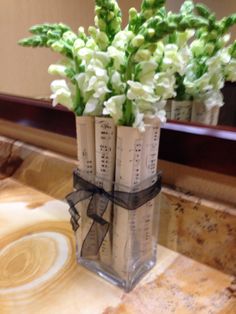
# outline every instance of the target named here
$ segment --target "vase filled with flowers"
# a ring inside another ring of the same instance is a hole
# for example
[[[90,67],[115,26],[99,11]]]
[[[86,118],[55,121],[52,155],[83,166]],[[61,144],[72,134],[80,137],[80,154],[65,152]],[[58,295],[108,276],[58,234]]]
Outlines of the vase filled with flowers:
[[[82,26],[76,33],[64,24],[45,24],[33,26],[30,30],[32,37],[20,41],[21,46],[40,47],[47,47],[63,56],[58,64],[54,64],[49,67],[49,74],[58,75],[63,79],[53,81],[51,85],[53,106],[62,105],[75,113],[77,133],[78,166],[74,174],[74,191],[67,198],[70,208],[71,220],[76,237],[78,262],[101,276],[122,287],[127,291],[131,290],[147,271],[155,265],[156,257],[158,226],[158,195],[161,189],[161,177],[157,169],[161,124],[166,121],[166,104],[170,99],[189,101],[191,88],[186,70],[191,62],[191,50],[188,43],[196,30],[209,31],[209,18],[203,14],[198,14],[192,1],[186,1],[178,13],[169,12],[165,7],[165,0],[143,0],[140,11],[131,8],[129,12],[129,21],[126,27],[122,30],[122,14],[117,2],[113,0],[95,0],[95,26],[90,26],[86,32]],[[189,120],[191,113],[186,104],[180,110]],[[174,102],[171,117],[177,118],[179,110]],[[231,76],[232,72],[229,66],[226,72]]]
[[[236,23],[236,14],[231,15],[218,21],[216,17],[215,13],[211,12],[205,5],[197,4],[196,9],[199,15],[205,18],[209,21],[209,25],[208,29],[204,28],[199,28],[196,33],[195,38],[190,45],[191,56],[186,73],[184,84],[187,94],[191,96],[193,103],[192,114],[191,121],[211,125],[217,125],[218,123],[220,109],[224,104],[223,95],[221,91],[225,84],[226,79],[227,80],[235,81],[235,75],[231,75],[236,70],[235,66],[234,51],[235,44],[231,45],[227,45],[230,39],[229,29]]]

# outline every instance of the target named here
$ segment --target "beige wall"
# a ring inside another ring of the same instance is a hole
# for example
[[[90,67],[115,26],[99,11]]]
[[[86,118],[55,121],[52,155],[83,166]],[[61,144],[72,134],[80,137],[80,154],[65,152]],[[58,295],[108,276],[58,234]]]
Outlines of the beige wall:
[[[94,0],[10,0],[0,0],[0,67],[1,71],[0,82],[0,92],[19,95],[23,95],[31,97],[46,97],[50,94],[49,85],[52,78],[47,73],[48,65],[58,60],[58,56],[46,49],[28,49],[17,46],[17,41],[23,37],[28,36],[27,30],[32,25],[45,22],[63,22],[71,26],[75,31],[79,25],[87,26],[93,24],[93,18]],[[219,17],[236,11],[236,0],[221,1],[217,0],[205,0],[201,1],[207,4],[213,9],[217,11]],[[127,18],[128,7],[134,6],[138,7],[142,0],[120,0],[119,3],[124,13],[125,18]],[[173,10],[177,10],[183,1],[181,0],[168,0],[167,3],[169,8]],[[236,36],[236,28],[234,32]]]

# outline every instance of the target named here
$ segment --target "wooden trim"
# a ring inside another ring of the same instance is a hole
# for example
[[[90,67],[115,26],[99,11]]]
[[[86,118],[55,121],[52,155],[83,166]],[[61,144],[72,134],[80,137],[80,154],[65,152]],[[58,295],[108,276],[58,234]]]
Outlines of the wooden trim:
[[[236,176],[236,135],[235,128],[231,127],[210,127],[201,125],[171,121],[164,125],[161,136],[160,155],[160,159],[188,166],[229,175]],[[9,122],[26,127],[39,129],[51,133],[55,133],[72,138],[76,136],[74,114],[61,107],[53,108],[48,100],[38,100],[21,97],[0,94],[0,118]]]

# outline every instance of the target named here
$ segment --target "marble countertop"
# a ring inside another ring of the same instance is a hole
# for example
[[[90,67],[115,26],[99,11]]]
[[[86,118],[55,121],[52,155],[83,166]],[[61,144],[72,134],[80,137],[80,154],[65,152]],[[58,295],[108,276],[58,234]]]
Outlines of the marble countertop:
[[[159,245],[157,265],[153,269],[131,293],[127,294],[118,288],[113,286],[76,264],[74,239],[70,224],[67,204],[33,188],[23,184],[10,177],[0,180],[0,314],[20,313],[65,314],[140,314],[173,313],[220,314],[235,313],[236,303],[236,278],[212,268],[164,247]]]

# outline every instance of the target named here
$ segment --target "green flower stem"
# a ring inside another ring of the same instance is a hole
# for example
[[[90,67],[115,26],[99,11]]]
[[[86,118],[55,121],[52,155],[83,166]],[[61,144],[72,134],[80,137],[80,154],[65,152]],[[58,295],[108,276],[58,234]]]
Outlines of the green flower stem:
[[[123,108],[124,116],[123,121],[122,119],[122,124],[126,126],[132,126],[135,120],[135,118],[133,112],[133,104],[131,100],[127,99],[125,103]]]
[[[76,93],[74,101],[74,112],[75,112],[77,116],[82,116],[85,106],[83,102],[82,95],[81,97],[81,92],[79,88],[78,84],[76,80],[74,80],[74,82],[76,89],[75,93]],[[80,67],[80,63],[79,63],[77,58],[75,56],[75,60],[76,73],[81,73]]]

